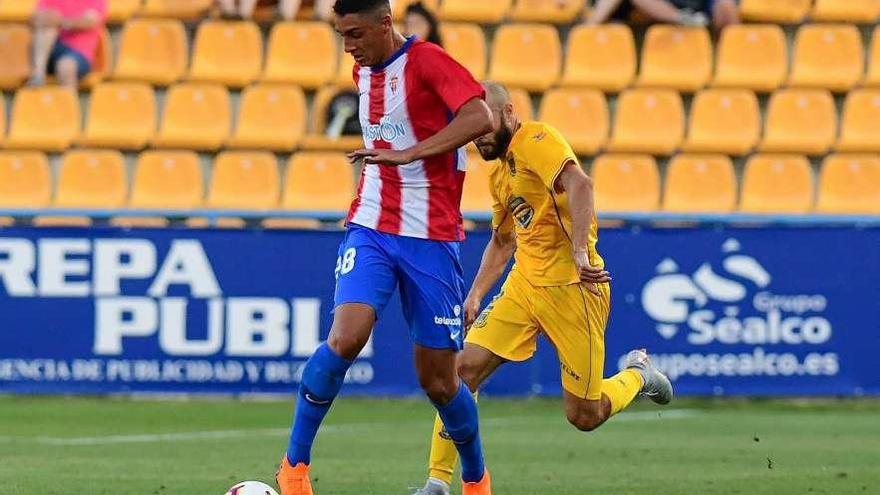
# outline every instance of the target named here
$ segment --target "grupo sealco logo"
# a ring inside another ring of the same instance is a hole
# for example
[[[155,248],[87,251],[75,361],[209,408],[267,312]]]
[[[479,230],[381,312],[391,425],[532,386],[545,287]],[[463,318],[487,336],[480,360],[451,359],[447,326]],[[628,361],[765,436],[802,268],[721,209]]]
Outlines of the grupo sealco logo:
[[[685,338],[690,345],[726,344],[767,345],[775,344],[796,345],[819,345],[830,341],[833,331],[831,323],[824,315],[828,302],[825,296],[818,294],[778,294],[773,291],[773,275],[754,257],[741,253],[742,245],[735,239],[728,239],[721,247],[721,256],[719,261],[707,260],[687,272],[672,258],[663,259],[656,267],[657,275],[647,282],[643,288],[641,300],[644,311],[655,323],[655,330],[666,340]]]

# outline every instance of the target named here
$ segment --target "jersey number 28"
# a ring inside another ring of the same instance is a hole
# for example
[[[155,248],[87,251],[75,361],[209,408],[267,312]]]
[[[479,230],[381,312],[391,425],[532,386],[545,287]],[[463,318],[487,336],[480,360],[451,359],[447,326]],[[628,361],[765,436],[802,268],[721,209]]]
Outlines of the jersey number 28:
[[[350,272],[354,268],[356,257],[356,248],[348,248],[343,254],[337,258],[335,273],[337,279],[340,275],[344,275]]]

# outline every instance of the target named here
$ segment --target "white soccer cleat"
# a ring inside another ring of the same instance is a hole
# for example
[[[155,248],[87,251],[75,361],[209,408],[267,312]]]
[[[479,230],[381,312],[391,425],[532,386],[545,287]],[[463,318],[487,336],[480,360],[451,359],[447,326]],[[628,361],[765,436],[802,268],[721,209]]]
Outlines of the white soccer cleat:
[[[442,480],[430,477],[424,487],[417,490],[412,495],[450,495],[450,485]]]
[[[625,367],[634,369],[639,372],[643,379],[644,383],[640,393],[654,402],[663,405],[668,404],[673,398],[673,388],[670,380],[653,364],[644,348],[631,351],[626,357]]]

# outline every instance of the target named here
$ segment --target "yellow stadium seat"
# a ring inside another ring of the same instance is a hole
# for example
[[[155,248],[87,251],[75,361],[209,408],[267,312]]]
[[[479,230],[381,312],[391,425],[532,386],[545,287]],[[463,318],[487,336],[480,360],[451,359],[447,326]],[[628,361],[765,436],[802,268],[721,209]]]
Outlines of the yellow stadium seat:
[[[335,81],[336,86],[340,88],[356,89],[353,78],[353,70],[355,63],[352,56],[344,52],[344,47],[340,43],[338,59],[338,67],[336,72]]]
[[[288,86],[263,84],[246,88],[242,95],[236,129],[227,144],[230,148],[247,149],[266,149],[274,151],[292,151],[299,143],[305,133],[306,113],[305,97],[299,86]]]
[[[668,167],[665,185],[663,206],[665,211],[684,213],[727,213],[733,211],[736,205],[736,179],[732,161],[725,155],[706,154],[708,155],[678,155],[671,160]]]
[[[659,208],[660,200],[660,180],[657,164],[654,158],[649,155],[606,154],[597,157],[593,164],[591,175],[595,183],[595,201],[597,210],[604,212],[653,212]]]
[[[65,208],[120,208],[125,204],[128,189],[124,158],[118,151],[103,150],[99,151],[76,150],[66,153],[61,164],[58,179],[58,183],[54,206]]]
[[[633,89],[622,93],[617,100],[617,107],[612,136],[608,147],[609,151],[620,152],[649,153],[659,155],[670,155],[678,148],[684,136],[684,112],[681,97],[676,91],[667,89]]]
[[[693,92],[705,86],[709,81],[712,70],[712,46],[708,31],[704,28],[661,25],[649,27],[642,49],[641,66],[638,82],[639,86],[671,88],[686,92]]]
[[[539,119],[554,126],[563,134],[578,155],[595,155],[608,139],[609,128],[608,107],[603,93],[594,89],[579,89],[565,88],[551,90],[545,93],[541,105]]]
[[[170,85],[182,78],[185,73],[188,62],[188,45],[187,36],[183,25],[180,21],[167,19],[132,19],[125,23],[121,35],[117,65],[114,74],[114,78],[123,80],[140,81],[162,86]]]
[[[771,98],[768,107],[761,152],[804,153],[812,155],[825,154],[834,142],[837,131],[837,118],[832,95],[827,90],[807,89],[789,89],[777,91]]]
[[[759,154],[751,157],[746,164],[743,178],[740,211],[748,213],[791,214],[805,214],[813,208],[813,193],[814,187],[812,170],[808,159],[802,155],[787,155]]]
[[[749,89],[761,92],[770,92],[781,86],[786,79],[788,68],[788,52],[785,34],[781,27],[774,25],[733,25],[725,28],[722,32],[718,47],[715,76],[713,82],[716,87]]]
[[[402,21],[404,17],[406,9],[410,4],[420,1],[424,5],[431,11],[436,13],[438,9],[439,0],[391,0],[393,12],[393,18],[397,21]]]
[[[131,208],[154,209],[189,209],[201,207],[203,203],[204,191],[204,182],[201,165],[197,154],[190,151],[149,151],[141,154],[135,167],[130,204]]]
[[[865,86],[874,87],[880,87],[880,25],[873,32],[871,45],[867,72],[864,81]]]
[[[5,0],[0,2],[0,22],[26,22],[30,20],[38,4],[38,0]]]
[[[33,218],[31,225],[35,227],[88,227],[92,225],[92,221],[91,218],[83,216],[61,216],[41,215]]]
[[[203,17],[214,4],[214,0],[145,0],[145,4],[139,13],[143,16],[173,18],[185,20],[197,20]]]
[[[115,217],[110,220],[110,225],[122,228],[164,228],[171,224],[170,223],[169,219],[164,217],[137,217],[128,216],[124,217]]]
[[[256,24],[248,21],[205,21],[200,24],[195,39],[192,64],[189,76],[190,80],[200,82],[214,82],[237,88],[245,86],[256,79],[261,72],[263,56],[262,36]]]
[[[225,87],[214,84],[184,83],[171,87],[167,95],[164,113],[159,132],[153,141],[153,145],[162,148],[174,148],[210,151],[218,149],[226,140],[230,134],[231,115],[229,95]]]
[[[274,25],[269,38],[266,65],[262,78],[265,82],[279,82],[296,84],[309,89],[315,89],[329,82],[334,78],[337,68],[337,43],[335,35],[330,26],[322,22],[282,22]]]
[[[141,7],[142,0],[108,0],[107,5],[108,9],[107,14],[107,21],[112,24],[121,24],[123,23],[135,15]]]
[[[880,155],[853,155],[839,154],[828,156],[824,161],[820,175],[817,211],[823,213],[846,214],[880,214]]]
[[[742,0],[740,3],[740,11],[741,15],[745,20],[789,24],[797,24],[803,21],[809,12],[813,0]]]
[[[860,32],[854,25],[813,24],[800,27],[796,36],[792,69],[788,86],[829,89],[836,92],[845,92],[852,88],[862,79],[864,70],[864,53]]]
[[[579,25],[572,30],[569,36],[565,67],[561,83],[565,86],[575,86],[592,87],[610,92],[618,92],[630,85],[636,73],[637,64],[635,42],[630,28],[623,24],[607,24],[598,26]]]
[[[580,0],[566,0],[564,4],[560,4],[558,1],[536,0],[515,0],[515,3],[510,13],[509,19],[516,22],[546,22],[558,24],[568,24],[573,23],[576,19],[584,10],[584,2]]]
[[[811,19],[815,21],[849,22],[869,24],[877,21],[880,14],[880,3],[876,0],[817,0],[811,14]]]
[[[857,152],[880,152],[880,89],[864,89],[852,91],[848,94],[844,106],[841,127],[840,136],[835,147],[836,151]]]
[[[261,221],[262,227],[266,229],[286,229],[309,230],[319,230],[324,226],[320,220],[313,218],[292,218],[286,217],[284,218],[267,218]]]
[[[452,57],[466,67],[478,81],[485,78],[487,61],[486,42],[485,34],[478,25],[466,23],[445,23],[440,27],[444,48]]]
[[[87,146],[116,148],[128,150],[138,150],[146,146],[156,130],[156,102],[153,90],[149,85],[142,83],[102,83],[91,91],[89,117],[80,143]]]
[[[761,118],[758,100],[752,91],[732,89],[707,89],[697,94],[692,103],[689,130],[683,148],[687,152],[724,153],[734,155],[746,155],[758,144],[761,134]]]
[[[11,89],[19,87],[28,77],[31,71],[30,60],[31,31],[28,27],[20,24],[6,24],[0,26],[0,60],[4,61],[0,65],[0,89]]]
[[[69,147],[73,140],[78,136],[80,128],[80,110],[78,97],[75,91],[57,86],[47,86],[38,88],[22,88],[16,93],[14,98],[9,136],[3,145],[8,148],[23,149],[34,149],[48,151],[62,151]]]
[[[530,91],[537,92],[548,90],[558,80],[561,66],[561,47],[558,33],[555,27],[549,25],[531,24],[508,24],[502,26],[497,30],[493,44],[490,78],[512,87],[521,87]]]
[[[30,151],[14,152],[2,151],[0,155],[0,206],[12,208],[36,208],[48,206],[51,195],[51,180],[48,159],[43,153]]]
[[[278,207],[280,190],[280,184],[278,166],[275,156],[268,152],[240,152],[233,151],[221,153],[215,159],[207,202],[210,207],[217,208],[246,209],[272,209]]]
[[[290,157],[287,167],[282,204],[282,208],[289,210],[304,210],[332,212],[342,214],[347,211],[355,195],[355,185],[354,170],[344,153],[330,152],[300,152]]]
[[[535,114],[530,95],[526,90],[519,88],[509,88],[508,90],[513,107],[520,119],[526,121],[534,119]]]
[[[353,91],[353,88],[341,89],[330,86],[320,89],[314,99],[308,133],[301,142],[301,147],[306,150],[320,150],[350,151],[364,147],[362,135],[342,135],[335,139],[324,134],[328,124],[327,119],[328,108],[333,98],[342,91]],[[357,109],[351,109],[356,115]]]
[[[439,12],[440,17],[446,21],[456,21],[477,22],[489,24],[496,24],[502,21],[507,15],[511,8],[512,0],[482,0],[478,1],[468,0],[443,0],[440,5]]]
[[[494,201],[490,191],[492,186],[490,176],[492,168],[500,164],[498,161],[487,162],[477,153],[468,153],[468,166],[462,192],[461,209],[465,214],[472,213],[491,213]]]

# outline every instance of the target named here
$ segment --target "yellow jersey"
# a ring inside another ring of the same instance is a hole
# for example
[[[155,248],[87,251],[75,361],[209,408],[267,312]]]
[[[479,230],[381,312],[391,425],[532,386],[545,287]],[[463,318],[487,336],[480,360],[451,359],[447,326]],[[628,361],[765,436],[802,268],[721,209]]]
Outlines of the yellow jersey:
[[[560,132],[548,124],[537,122],[523,122],[512,138],[506,155],[497,161],[490,174],[491,190],[493,201],[493,228],[500,232],[516,232],[515,268],[534,286],[559,286],[579,283],[580,279],[573,257],[571,215],[567,195],[556,193],[554,186],[565,164],[570,160],[579,165],[577,157]],[[598,225],[595,214],[590,223],[587,248],[592,266],[604,267],[604,263],[596,248],[598,241]]]

